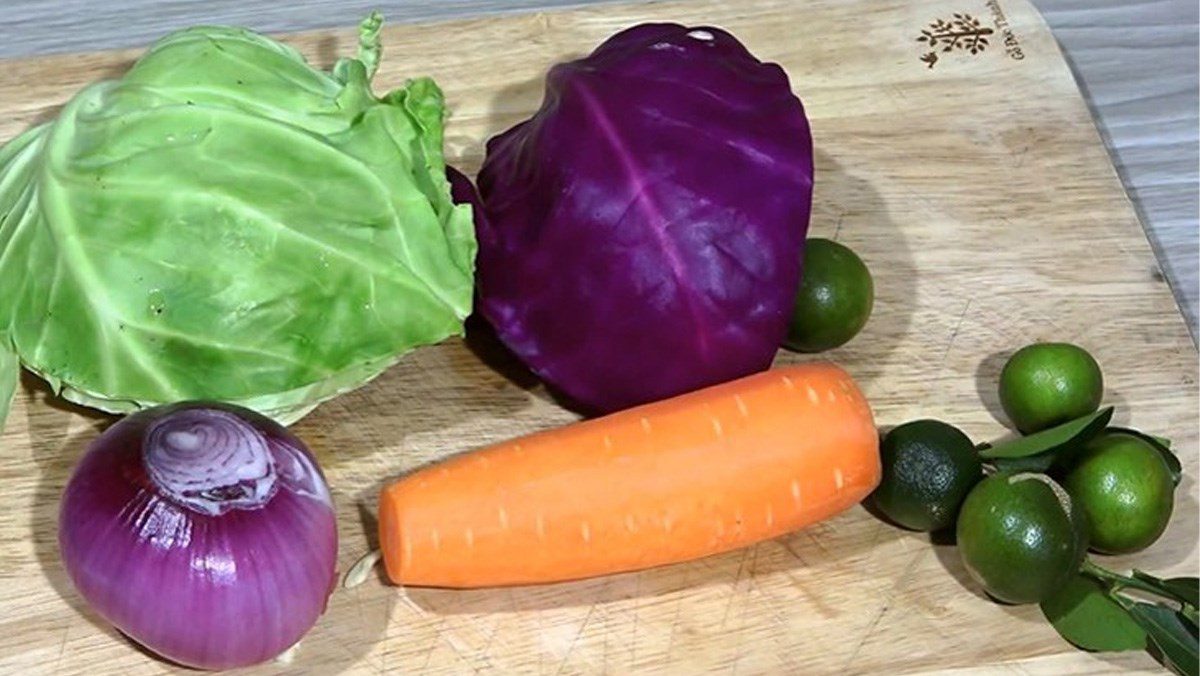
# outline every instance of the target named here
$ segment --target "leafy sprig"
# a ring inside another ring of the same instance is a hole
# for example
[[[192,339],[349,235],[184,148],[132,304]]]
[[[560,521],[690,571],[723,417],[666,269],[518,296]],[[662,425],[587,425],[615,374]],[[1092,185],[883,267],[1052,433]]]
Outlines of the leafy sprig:
[[[1042,612],[1063,638],[1080,648],[1093,651],[1147,650],[1166,667],[1183,676],[1194,676],[1198,670],[1197,601],[1200,596],[1200,578],[1184,577],[1164,579],[1136,570],[1129,575],[1121,575],[1086,560],[1077,576],[1059,592],[1042,602]]]
[[[1127,576],[1108,570],[1086,559],[1077,575],[1058,592],[1041,603],[1042,612],[1064,639],[1080,648],[1091,651],[1148,650],[1161,664],[1182,676],[1196,676],[1198,667],[1197,609],[1200,604],[1200,579],[1193,577],[1161,578],[1135,569]],[[1109,426],[1113,413],[1111,406],[1094,413],[1028,436],[978,447],[980,456],[996,471],[1050,472],[1066,468],[1088,442],[1105,431],[1131,435],[1147,443],[1161,454],[1176,486],[1181,478],[1181,463],[1170,447],[1170,440],[1131,429]]]

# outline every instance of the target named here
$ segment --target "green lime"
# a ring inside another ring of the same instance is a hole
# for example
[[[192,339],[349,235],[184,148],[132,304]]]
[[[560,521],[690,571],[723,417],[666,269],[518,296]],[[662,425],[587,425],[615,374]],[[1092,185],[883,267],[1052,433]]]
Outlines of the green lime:
[[[794,309],[785,344],[790,349],[802,352],[819,352],[843,345],[856,335],[866,323],[873,307],[874,292],[872,278],[864,262],[848,247],[830,240],[815,238],[807,240],[803,262],[803,279],[795,300]]]
[[[1005,412],[1018,429],[1026,435],[1093,413],[1100,407],[1103,391],[1103,380],[1099,365],[1087,351],[1075,345],[1064,343],[1038,343],[1021,348],[1009,358],[1000,376],[999,397]]]
[[[1157,540],[1164,531],[1172,514],[1174,484],[1167,464],[1157,449],[1138,437],[1120,432],[1107,432],[1089,441],[1066,475],[1064,486],[1087,518],[1090,544],[1095,551],[1111,554],[1136,552],[1146,548]]]
[[[901,526],[918,531],[934,531],[952,525],[962,502],[975,484],[982,478],[982,463],[970,439],[958,429],[948,424],[933,420],[916,420],[896,427],[885,436],[881,444],[882,480],[872,496],[875,505],[890,519]]]
[[[994,598],[1011,603],[1028,603],[1039,602],[1064,585],[1077,571],[1086,553],[1087,525],[1081,510],[1073,507],[1068,493],[1050,478],[1042,474],[1002,472],[988,477],[975,486],[962,505],[957,522],[957,542],[961,557],[970,575]]]

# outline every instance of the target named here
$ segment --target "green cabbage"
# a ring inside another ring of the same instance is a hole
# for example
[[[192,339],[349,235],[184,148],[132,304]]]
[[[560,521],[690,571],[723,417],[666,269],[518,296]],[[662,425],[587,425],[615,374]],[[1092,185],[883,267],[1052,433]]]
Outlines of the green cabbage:
[[[359,57],[340,60],[329,74],[312,68],[296,50],[250,31],[225,27],[194,27],[160,39],[120,80],[95,83],[76,94],[55,121],[30,129],[0,149],[0,352],[9,351],[71,401],[114,413],[190,398],[240,403],[288,424],[330,397],[364,384],[412,348],[461,334],[471,307],[475,245],[470,208],[451,203],[442,150],[444,109],[441,91],[431,79],[416,79],[378,99],[369,86],[379,56],[379,17],[363,21]],[[0,354],[0,396],[11,377]]]

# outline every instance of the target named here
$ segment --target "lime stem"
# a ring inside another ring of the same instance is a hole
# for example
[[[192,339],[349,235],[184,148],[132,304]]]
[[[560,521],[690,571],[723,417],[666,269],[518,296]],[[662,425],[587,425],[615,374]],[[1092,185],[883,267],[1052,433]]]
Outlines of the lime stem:
[[[1161,598],[1176,599],[1157,585],[1135,578],[1115,573],[1095,564],[1089,559],[1085,559],[1081,567],[1081,572],[1091,576],[1106,585],[1113,596],[1123,589],[1134,589],[1155,595]]]
[[[1181,611],[1185,617],[1194,625],[1200,624],[1200,616],[1199,618],[1197,608],[1186,603],[1183,603]]]

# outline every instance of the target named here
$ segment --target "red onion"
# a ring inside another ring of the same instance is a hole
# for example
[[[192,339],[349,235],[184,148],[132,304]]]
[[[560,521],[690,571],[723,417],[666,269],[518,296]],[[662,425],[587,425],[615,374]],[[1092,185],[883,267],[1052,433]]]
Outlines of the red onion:
[[[91,444],[68,484],[61,505],[59,540],[64,564],[77,590],[97,612],[134,640],[171,660],[192,667],[220,670],[269,660],[297,643],[323,612],[335,580],[337,541],[335,513],[324,477],[304,445],[281,426],[249,410],[223,404],[185,403],[145,410],[116,423]]]

